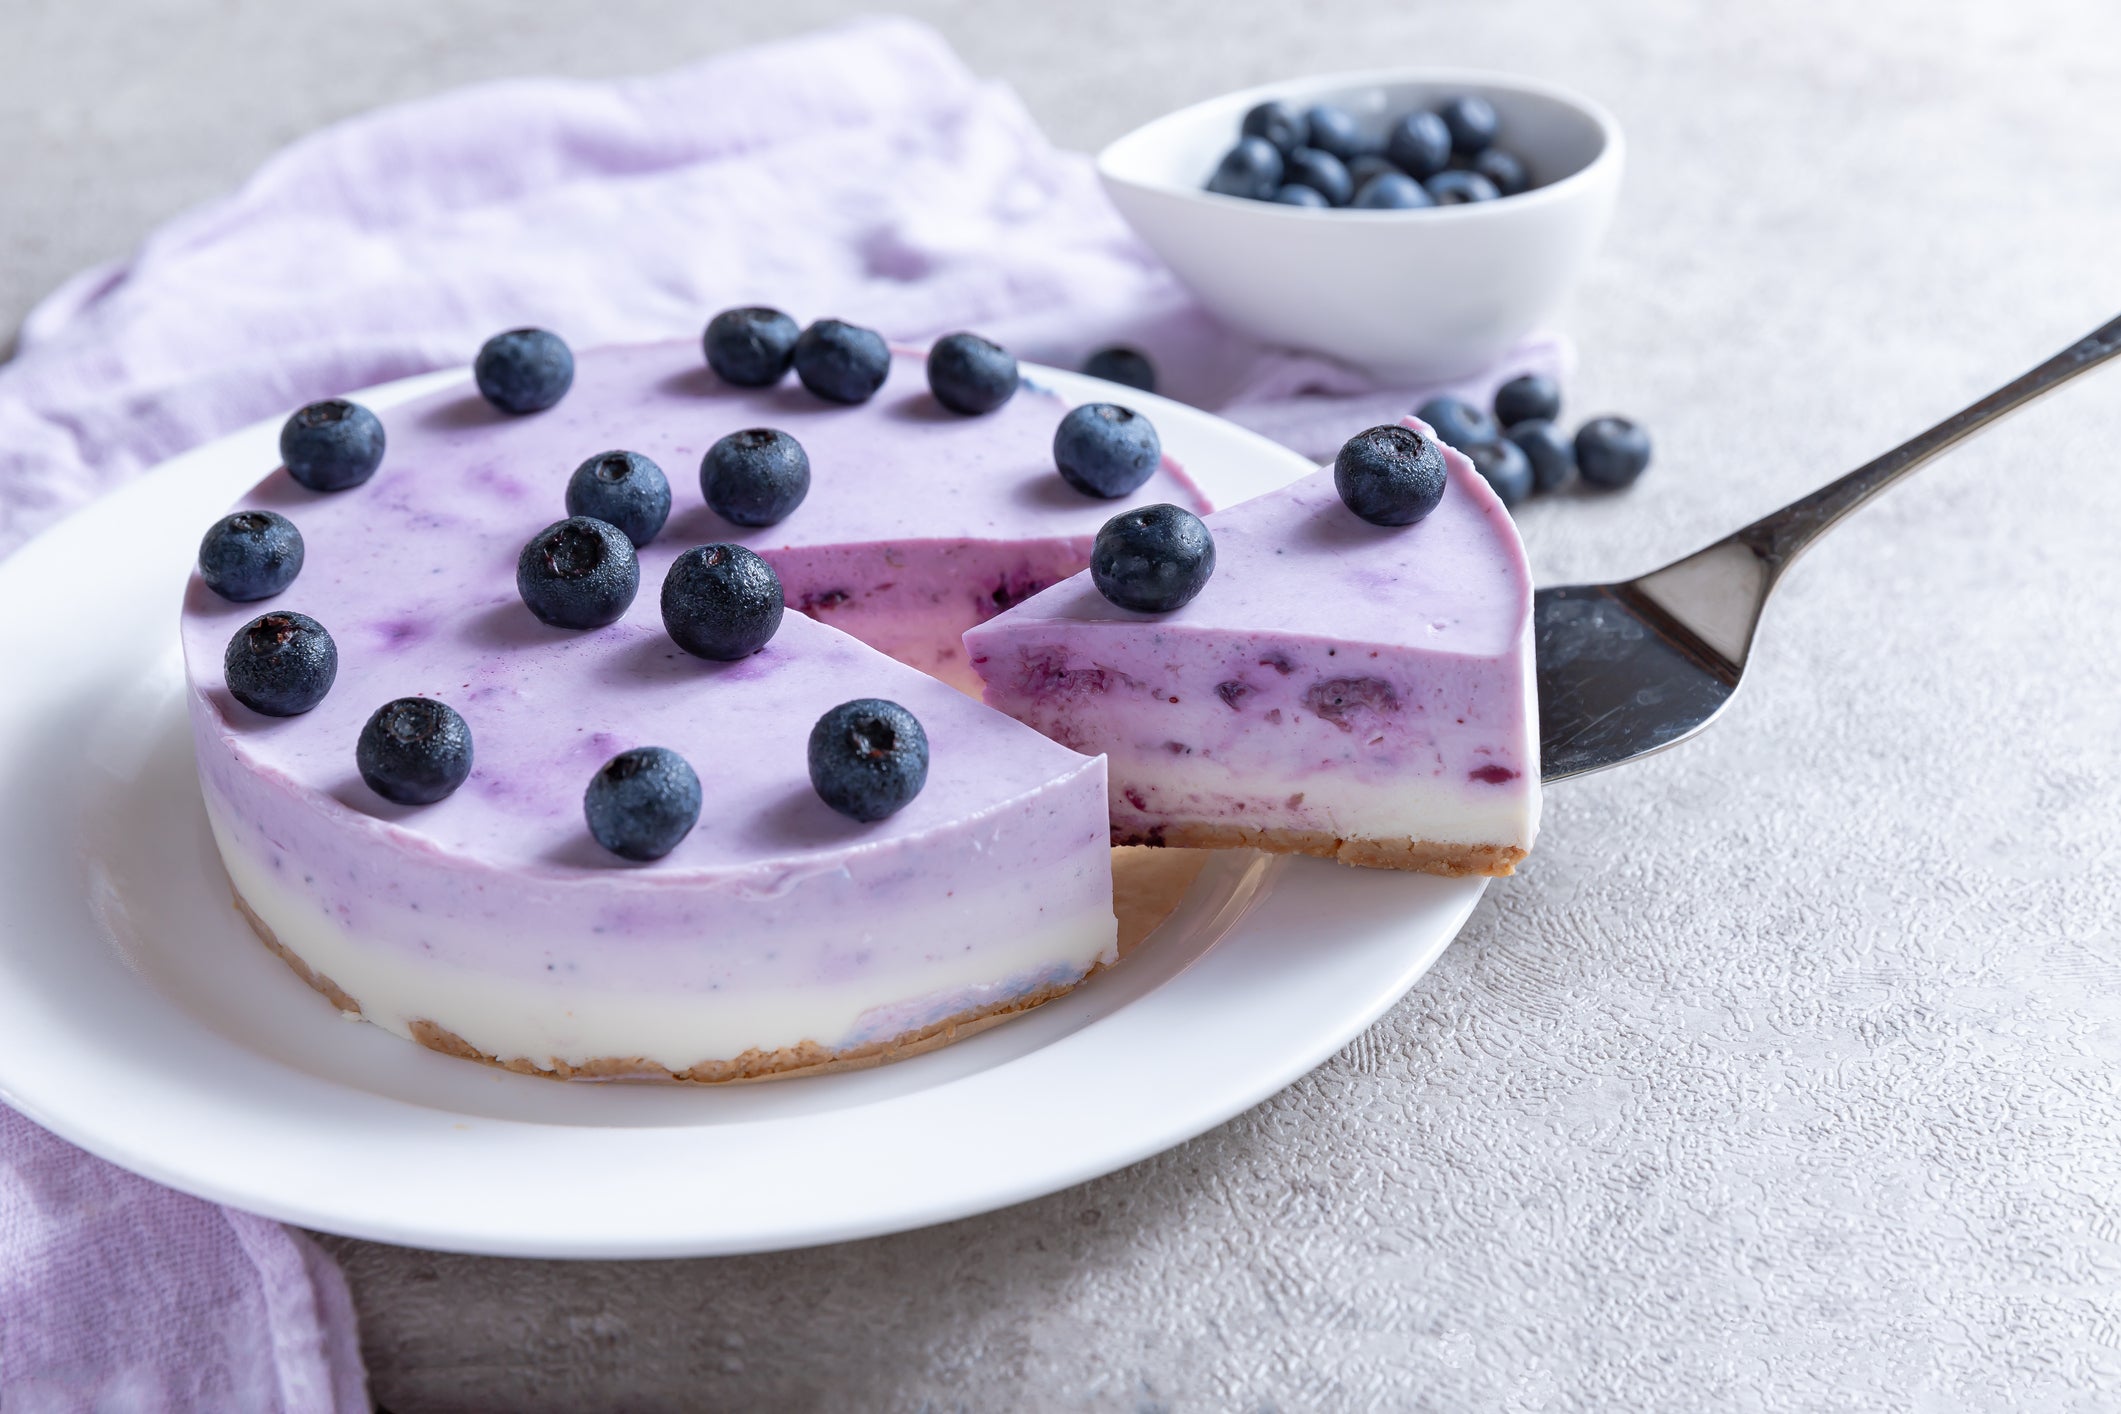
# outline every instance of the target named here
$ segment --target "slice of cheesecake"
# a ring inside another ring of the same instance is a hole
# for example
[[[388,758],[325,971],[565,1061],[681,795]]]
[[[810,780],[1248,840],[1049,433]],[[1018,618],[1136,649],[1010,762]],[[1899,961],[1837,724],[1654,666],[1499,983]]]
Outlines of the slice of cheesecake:
[[[1507,512],[1465,457],[1443,448],[1449,476],[1441,503],[1417,525],[1382,528],[1359,519],[1340,501],[1330,469],[1206,518],[1217,548],[1214,575],[1195,600],[1166,615],[1137,614],[1108,602],[1082,572],[965,634],[968,659],[985,684],[984,700],[1073,749],[1108,757],[1113,841],[1189,847],[1244,847],[1327,856],[1349,864],[1449,874],[1509,874],[1534,842],[1539,806],[1530,580],[1524,552]]]

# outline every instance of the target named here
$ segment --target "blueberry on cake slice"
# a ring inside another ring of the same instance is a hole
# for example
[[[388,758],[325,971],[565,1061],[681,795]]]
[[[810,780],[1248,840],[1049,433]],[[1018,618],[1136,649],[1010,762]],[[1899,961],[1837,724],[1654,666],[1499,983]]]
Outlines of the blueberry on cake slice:
[[[1332,467],[1201,520],[1170,507],[1124,511],[1100,535],[1090,568],[966,633],[966,651],[989,703],[1075,750],[1107,757],[1114,842],[1189,847],[1247,847],[1332,857],[1348,864],[1456,875],[1510,873],[1532,845],[1540,803],[1527,560],[1507,511],[1469,461],[1413,418],[1351,438]]]

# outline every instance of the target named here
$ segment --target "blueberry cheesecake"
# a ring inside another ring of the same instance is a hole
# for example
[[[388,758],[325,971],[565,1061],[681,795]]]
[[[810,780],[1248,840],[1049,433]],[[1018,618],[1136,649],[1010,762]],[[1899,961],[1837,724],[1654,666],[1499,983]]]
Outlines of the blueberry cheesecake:
[[[748,308],[716,319],[702,340],[574,352],[543,330],[500,335],[463,385],[379,414],[342,401],[293,418],[286,461],[207,533],[182,614],[192,725],[207,817],[242,910],[263,939],[337,1006],[434,1049],[551,1077],[730,1080],[878,1061],[948,1039],[1061,993],[1116,957],[1105,766],[950,687],[964,630],[1090,565],[1100,526],[1129,506],[1209,507],[1137,415],[1101,417],[1066,474],[1054,454],[1067,403],[1020,380],[1007,352],[968,334],[924,354],[888,348],[868,330]]]

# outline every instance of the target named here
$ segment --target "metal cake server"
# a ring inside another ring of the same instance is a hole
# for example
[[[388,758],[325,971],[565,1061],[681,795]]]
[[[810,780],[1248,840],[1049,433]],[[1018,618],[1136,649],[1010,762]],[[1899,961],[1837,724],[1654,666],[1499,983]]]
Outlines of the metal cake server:
[[[1967,438],[2121,352],[2121,319],[2116,319],[2029,372],[1886,454],[1692,555],[1628,582],[1548,588],[1535,593],[1534,616],[1542,782],[1549,783],[1607,768],[1675,745],[1701,731],[1727,706],[1740,685],[1764,607],[1782,574],[1816,539],[1888,487]]]

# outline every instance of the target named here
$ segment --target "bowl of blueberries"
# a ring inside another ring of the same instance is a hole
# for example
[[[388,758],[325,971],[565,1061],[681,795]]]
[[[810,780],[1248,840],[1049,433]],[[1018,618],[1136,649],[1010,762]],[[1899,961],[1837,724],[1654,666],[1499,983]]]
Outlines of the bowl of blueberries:
[[[1601,106],[1552,85],[1511,76],[1429,69],[1402,69],[1291,80],[1218,97],[1161,117],[1110,144],[1098,157],[1099,176],[1123,216],[1222,322],[1264,341],[1325,354],[1395,381],[1446,380],[1480,371],[1551,315],[1570,292],[1609,220],[1621,175],[1624,145],[1617,124]]]

